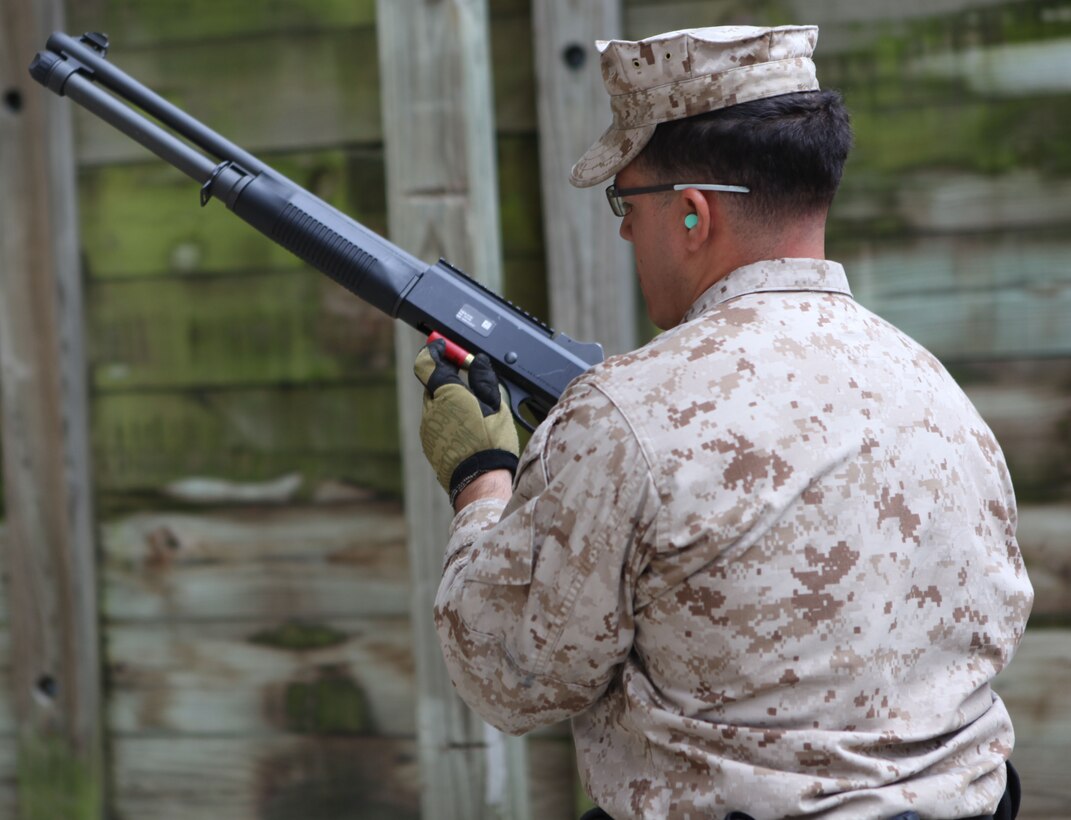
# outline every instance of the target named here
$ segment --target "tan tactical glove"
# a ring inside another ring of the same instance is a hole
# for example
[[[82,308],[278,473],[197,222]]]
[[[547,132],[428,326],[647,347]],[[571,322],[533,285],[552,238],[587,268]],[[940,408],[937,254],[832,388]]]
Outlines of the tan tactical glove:
[[[457,366],[445,359],[445,341],[438,339],[422,349],[415,361],[414,373],[425,387],[420,435],[424,453],[453,504],[458,493],[482,473],[505,468],[514,474],[518,465],[519,444],[507,397],[485,354],[477,354],[468,369],[468,387],[462,380]]]

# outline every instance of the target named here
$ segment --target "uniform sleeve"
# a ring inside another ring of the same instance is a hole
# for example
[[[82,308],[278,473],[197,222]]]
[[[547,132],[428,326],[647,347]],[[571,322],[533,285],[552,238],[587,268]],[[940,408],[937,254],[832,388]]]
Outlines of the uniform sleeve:
[[[506,732],[516,735],[585,711],[602,693],[630,650],[633,641],[632,590],[646,560],[645,539],[657,509],[648,463],[627,419],[601,391],[588,384],[573,385],[530,441],[519,466],[514,496],[503,509],[501,502],[478,502],[464,509],[453,522],[445,569],[436,600],[435,620],[449,675],[462,698],[489,723]]]

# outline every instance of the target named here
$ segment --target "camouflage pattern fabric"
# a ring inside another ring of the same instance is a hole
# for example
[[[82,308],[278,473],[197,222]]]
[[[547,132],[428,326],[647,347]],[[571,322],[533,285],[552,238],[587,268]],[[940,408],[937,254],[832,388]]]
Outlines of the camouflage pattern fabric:
[[[992,811],[1003,791],[1014,736],[1008,712],[988,683],[1013,657],[1034,597],[1015,538],[1016,510],[1005,461],[992,433],[935,357],[852,300],[842,266],[824,260],[773,260],[738,269],[703,294],[681,324],[635,352],[607,359],[574,382],[523,452],[511,502],[477,501],[454,518],[435,619],[449,672],[462,697],[491,724],[515,734],[571,717],[585,789],[613,818],[721,817],[735,808],[763,820],[788,817],[883,818],[911,808],[927,818],[967,817]]]

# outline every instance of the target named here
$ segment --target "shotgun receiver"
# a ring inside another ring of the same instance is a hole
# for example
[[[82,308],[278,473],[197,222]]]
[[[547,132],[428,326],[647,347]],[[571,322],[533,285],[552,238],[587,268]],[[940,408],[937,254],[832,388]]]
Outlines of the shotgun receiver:
[[[514,418],[530,430],[532,426],[521,410],[540,423],[572,379],[603,359],[601,345],[573,341],[489,290],[444,260],[429,266],[345,215],[196,120],[105,60],[109,41],[104,34],[88,33],[77,39],[57,31],[30,64],[31,77],[55,93],[70,98],[200,183],[201,206],[215,198],[253,227],[370,304],[424,333],[437,332],[471,352],[485,352],[509,393]]]

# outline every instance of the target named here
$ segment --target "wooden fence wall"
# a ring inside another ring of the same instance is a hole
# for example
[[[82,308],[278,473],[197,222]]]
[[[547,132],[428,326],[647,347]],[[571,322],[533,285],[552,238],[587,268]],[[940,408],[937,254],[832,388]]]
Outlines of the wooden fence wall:
[[[198,209],[196,186],[105,126],[79,116],[77,145],[97,509],[110,803],[118,819],[418,817],[414,687],[391,326],[388,321],[215,207]],[[1071,669],[1071,288],[1071,69],[1071,0],[935,0],[889,4],[873,0],[623,0],[624,34],[633,38],[691,25],[812,22],[822,25],[818,64],[823,85],[844,90],[858,139],[832,225],[830,255],[846,262],[857,297],[933,348],[961,379],[1005,446],[1022,504],[1021,541],[1037,591],[1037,608],[1019,659],[997,683],[1016,720],[1028,819],[1066,817],[1071,793],[1064,771],[1071,746],[1071,707],[1060,693]],[[69,30],[107,30],[114,62],[370,227],[387,231],[374,0],[239,3],[82,0],[68,3]],[[532,21],[529,0],[492,0],[490,6],[504,275],[506,294],[539,315],[547,313]],[[0,622],[0,817],[13,816],[16,787],[6,631]],[[559,753],[531,762],[550,817],[570,817],[574,785]]]

